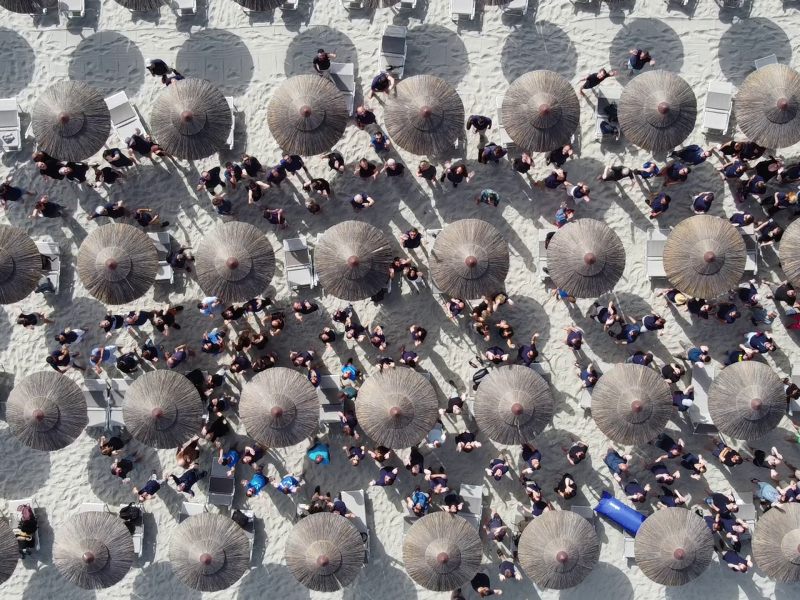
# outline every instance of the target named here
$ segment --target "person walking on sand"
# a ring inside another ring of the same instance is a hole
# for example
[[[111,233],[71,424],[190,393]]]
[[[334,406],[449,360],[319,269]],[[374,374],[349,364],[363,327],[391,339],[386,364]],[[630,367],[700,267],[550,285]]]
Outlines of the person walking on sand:
[[[373,110],[368,105],[362,105],[357,108],[354,117],[356,125],[359,129],[363,130],[372,125],[376,124],[376,118]]]
[[[365,208],[371,208],[375,204],[375,200],[365,192],[360,192],[362,193],[355,194],[349,201],[353,211],[357,213],[362,211]]]
[[[574,157],[574,151],[570,145],[566,145],[561,148],[558,148],[548,153],[545,160],[548,165],[553,165],[558,168],[562,167],[566,162]]]
[[[157,494],[161,487],[167,480],[167,478],[159,481],[156,470],[153,470],[149,479],[143,487],[139,488],[133,487],[132,492],[139,497],[138,498],[139,503],[143,503],[154,498]]]
[[[489,144],[479,150],[479,154],[478,161],[483,164],[487,164],[490,160],[496,164],[499,164],[500,159],[507,155],[507,150],[491,141]]]
[[[440,182],[444,182],[445,179],[451,182],[454,188],[458,186],[458,184],[462,182],[469,183],[475,173],[473,172],[468,172],[465,164],[461,163],[456,164],[446,163],[444,171],[440,178]]]
[[[639,74],[644,67],[648,65],[652,67],[655,66],[656,62],[651,56],[648,50],[644,49],[634,48],[629,50],[630,57],[627,62],[628,72],[629,78]]]
[[[381,131],[377,131],[371,138],[369,146],[373,148],[376,153],[379,154],[387,153],[391,147],[391,143]]]
[[[153,59],[147,58],[145,62],[146,69],[150,72],[151,76],[156,77],[161,77],[170,73],[173,71],[166,62],[157,58]]]
[[[302,158],[298,155],[292,155],[285,153],[279,164],[285,169],[288,174],[299,178],[299,171],[302,169],[309,178],[311,177],[310,173],[307,168]]]
[[[582,84],[578,89],[578,93],[585,98],[584,90],[592,89],[598,86],[606,79],[616,77],[617,71],[613,70],[608,72],[605,68],[601,68],[598,72],[589,75],[578,82]]]
[[[563,343],[569,347],[574,351],[580,351],[583,339],[583,332],[580,328],[573,326],[568,326],[561,329],[567,332],[566,340]]]
[[[691,169],[677,162],[669,165],[660,171],[659,176],[664,176],[664,181],[663,186],[665,187],[682,183],[688,179],[688,175],[691,173]]]
[[[652,161],[647,161],[642,165],[641,169],[633,169],[633,174],[639,177],[644,180],[648,180],[655,177],[659,176],[660,170],[656,163]]]
[[[220,167],[216,167],[202,172],[198,181],[197,190],[198,191],[205,189],[210,194],[214,195],[217,187],[220,186],[225,187],[225,183],[220,179]]]
[[[269,186],[274,186],[280,190],[281,183],[286,180],[287,176],[286,169],[280,164],[271,168],[267,174],[266,181]]]
[[[373,99],[377,93],[389,94],[396,85],[396,79],[386,72],[381,72],[372,80],[368,97],[368,99]]]
[[[344,173],[346,168],[346,164],[344,159],[341,153],[336,151],[332,151],[322,155],[322,159],[327,161],[328,167],[332,170]]]
[[[515,157],[513,161],[511,161],[511,170],[518,173],[526,175],[530,178],[529,172],[534,168],[534,164],[533,160],[528,152],[523,152],[522,156]]]
[[[178,492],[182,492],[194,498],[195,494],[192,489],[193,485],[206,476],[207,472],[205,471],[200,472],[199,467],[197,463],[193,463],[188,468],[180,477],[176,477],[174,474],[170,474],[167,478],[172,480],[175,485]]]
[[[336,53],[327,53],[322,47],[317,51],[316,55],[312,61],[312,65],[316,73],[320,76],[329,76],[329,71],[331,64],[331,59],[337,58]]]
[[[39,323],[39,319],[41,319],[43,324],[52,324],[55,322],[47,318],[45,314],[41,312],[27,313],[23,313],[21,309],[17,308],[17,312],[16,323],[28,329],[33,329]],[[58,342],[58,336],[56,338]]]
[[[581,201],[590,202],[590,189],[585,182],[578,182],[577,184],[573,184],[565,180],[563,184],[568,196],[575,202]]]
[[[466,122],[466,131],[472,131],[473,134],[479,134],[484,137],[486,131],[490,130],[492,127],[492,120],[488,117],[481,115],[470,115]]]

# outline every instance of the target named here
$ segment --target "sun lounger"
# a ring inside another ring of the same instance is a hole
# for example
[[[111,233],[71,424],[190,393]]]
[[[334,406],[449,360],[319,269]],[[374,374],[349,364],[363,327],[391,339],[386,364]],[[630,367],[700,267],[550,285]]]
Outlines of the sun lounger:
[[[255,518],[254,511],[249,509],[243,509],[239,511],[249,518],[248,524],[242,527],[247,536],[250,547],[250,558],[252,562],[255,537]],[[235,509],[231,509],[231,516],[233,513]]]
[[[757,275],[758,269],[759,247],[758,241],[752,225],[744,228],[740,228],[740,232],[745,243],[746,249],[746,260],[744,274],[747,279],[751,279]]]
[[[476,12],[476,4],[475,0],[450,0],[450,11],[451,19],[456,22],[467,20],[473,20]]]
[[[109,420],[109,389],[106,380],[98,379],[87,379],[83,379],[84,396],[87,404],[88,426],[102,426],[107,429],[110,429]]]
[[[230,467],[220,464],[217,460],[212,459],[208,493],[208,503],[218,506],[224,506],[228,508],[232,506],[235,489],[235,474],[230,476],[226,475]]]
[[[59,0],[59,12],[66,18],[83,18],[85,15],[85,4],[84,0]]]
[[[180,510],[179,519],[180,524],[190,517],[208,512],[205,504],[188,502],[183,502]]]
[[[30,506],[36,516],[36,512],[39,507],[34,497],[17,500],[12,500],[8,502],[9,520],[9,524],[12,530],[19,528],[19,519],[21,515],[17,508],[26,504]],[[37,530],[33,535],[36,551],[40,550],[39,530]]]
[[[332,62],[328,71],[331,79],[339,91],[341,91],[345,99],[349,116],[354,114],[355,92],[354,63],[338,63]]]
[[[344,410],[344,405],[338,397],[340,386],[339,378],[332,375],[322,375],[320,378],[320,383],[317,389],[317,393],[320,405],[320,422],[324,424],[339,423],[339,419],[338,413]]]
[[[511,541],[512,548],[511,549],[514,554],[518,552],[518,542],[519,536],[523,533],[525,529],[534,519],[531,515],[525,514],[520,511],[518,506],[518,511],[514,517],[514,530]]]
[[[647,229],[646,246],[647,274],[649,279],[660,278],[667,277],[663,265],[663,254],[666,241],[670,233],[670,229]]]
[[[775,54],[773,54],[763,58],[755,60],[754,63],[756,70],[768,66],[779,63]],[[737,5],[740,5],[743,0],[733,0],[733,2],[737,2]],[[731,0],[726,0],[727,2]]]
[[[286,0],[280,7],[282,11],[297,10],[299,5],[299,0]]]
[[[800,386],[800,363],[795,363],[791,365],[790,382]],[[800,400],[794,399],[790,403],[790,409],[794,412],[800,412]]]
[[[352,522],[360,532],[365,545],[365,553],[364,564],[368,563],[370,554],[370,533],[367,519],[366,502],[366,497],[363,490],[356,490],[354,491],[342,491],[340,494],[341,500],[344,502],[348,509],[355,517]]]
[[[738,506],[738,511],[733,514],[734,517],[743,520],[748,526],[748,531],[739,535],[740,539],[751,539],[753,533],[756,525],[757,517],[756,509],[752,502],[746,502],[738,492],[734,491],[734,497]],[[748,492],[746,495],[747,498],[752,498],[752,492]]]
[[[152,240],[157,252],[159,264],[156,276],[156,281],[167,281],[171,284],[174,283],[174,270],[167,260],[171,251],[171,241],[169,233],[164,231],[157,232],[148,232],[147,235]]]
[[[476,530],[480,532],[480,528],[482,524],[483,502],[483,497],[484,485],[472,485],[462,484],[459,492],[464,504],[464,509],[459,514],[472,524]]]
[[[623,540],[622,557],[624,561],[630,559],[635,560],[635,538],[626,532],[623,531]]]
[[[621,95],[621,89],[613,87],[606,87],[598,90],[595,118],[596,127],[595,128],[595,138],[600,141],[609,138],[613,138],[613,135],[604,133],[601,128],[601,123],[608,120],[606,109],[611,105],[617,103]],[[619,129],[619,124],[610,123]]]
[[[55,290],[55,294],[58,294],[60,290],[60,269],[61,265],[60,248],[56,242],[51,241],[37,241],[36,245],[39,252],[50,259],[50,269],[46,271],[47,275]]]
[[[14,97],[9,99],[0,99],[0,149],[3,153],[20,151],[22,147],[22,140],[21,127],[19,115],[19,105]]]
[[[381,47],[379,61],[379,72],[388,72],[398,79],[401,79],[403,75],[407,52],[407,28],[404,26],[386,25],[383,30],[381,41]]]
[[[109,423],[110,427],[124,427],[123,412],[123,408],[125,394],[129,389],[134,380],[127,379],[111,379],[109,383],[110,384],[109,407]]]
[[[142,136],[147,134],[146,130],[135,108],[131,103],[124,90],[104,99],[109,110],[111,118],[111,123],[120,141],[124,143],[126,139],[134,135],[138,129]]]
[[[498,96],[496,99],[497,123],[496,124],[498,134],[500,138],[500,145],[507,148],[517,146],[510,137],[504,127],[502,121],[502,99]]]
[[[595,514],[593,509],[589,506],[578,506],[572,505],[570,511],[588,520],[594,529],[596,527]]]
[[[694,402],[687,412],[695,434],[701,434],[712,435],[717,433],[718,429],[712,422],[708,409],[708,391],[712,383],[715,376],[715,367],[711,365],[707,365],[701,368],[696,365],[692,365],[692,384],[694,387]]]
[[[538,247],[537,268],[540,280],[544,281],[550,278],[549,274],[547,271],[547,249],[545,246],[546,239],[548,234],[557,230],[551,229],[547,229],[540,229],[538,232]]]
[[[313,255],[307,244],[305,236],[286,240],[283,241],[284,259],[284,266],[288,284],[290,288],[294,290],[301,289],[309,289],[314,288],[317,284],[317,280],[313,266]]]
[[[708,87],[703,115],[702,128],[703,132],[712,132],[720,134],[725,134],[728,130],[732,108],[734,88],[732,84],[728,82],[710,81]]]
[[[143,515],[145,514],[144,505],[141,503],[133,503],[133,505],[139,509],[140,515],[138,519],[130,521],[131,524],[134,528],[134,532],[131,534],[134,548],[134,552],[138,557],[142,557],[143,547],[143,543],[145,528]],[[128,504],[122,504],[118,507],[121,509],[128,506]]]
[[[360,10],[364,9],[364,5],[363,0],[340,0],[343,7],[347,10]]]
[[[171,6],[172,10],[177,17],[196,15],[197,5],[196,0],[172,0]]]
[[[415,9],[417,4],[417,0],[401,0],[396,7],[400,10],[411,10]]]
[[[507,4],[501,5],[501,9],[505,15],[522,16],[527,15],[529,0],[510,0]]]
[[[110,512],[107,503],[83,502],[79,508],[79,513],[92,512]]]

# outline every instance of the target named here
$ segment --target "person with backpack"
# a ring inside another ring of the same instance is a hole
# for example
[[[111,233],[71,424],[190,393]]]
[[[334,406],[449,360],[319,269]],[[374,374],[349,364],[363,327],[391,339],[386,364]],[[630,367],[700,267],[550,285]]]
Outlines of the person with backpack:
[[[122,507],[119,512],[119,516],[131,534],[135,534],[135,524],[141,517],[141,509],[132,503]]]

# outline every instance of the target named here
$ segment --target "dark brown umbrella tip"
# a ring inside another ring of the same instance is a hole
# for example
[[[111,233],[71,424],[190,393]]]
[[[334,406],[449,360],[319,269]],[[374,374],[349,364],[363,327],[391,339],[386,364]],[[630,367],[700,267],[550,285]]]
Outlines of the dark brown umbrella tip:
[[[34,411],[32,416],[35,420],[40,421],[44,420],[45,416],[45,412],[40,409],[38,409]]]
[[[112,257],[113,258],[108,258],[105,263],[106,268],[113,270],[115,270],[119,265],[118,260]]]
[[[301,117],[308,119],[312,114],[312,110],[310,106],[306,105],[305,105],[300,108],[300,113]]]
[[[524,408],[522,404],[518,403],[514,403],[511,407],[511,411],[514,415],[518,416],[524,413]]]
[[[391,417],[396,418],[400,418],[403,414],[403,410],[399,407],[395,406],[390,409],[390,413]]]
[[[557,561],[562,564],[566,563],[569,559],[568,553],[565,551],[561,551],[557,553],[556,558]]]
[[[202,553],[200,557],[200,562],[204,565],[209,565],[213,562],[213,557],[208,553]]]
[[[226,264],[227,268],[232,270],[237,269],[240,263],[238,259],[234,257],[231,257],[227,259]]]
[[[431,117],[432,115],[432,109],[428,106],[423,106],[420,110],[420,116],[423,118],[427,119]]]
[[[194,117],[193,112],[189,110],[186,110],[181,113],[181,118],[184,123],[188,123],[192,121],[193,121]]]
[[[270,411],[270,415],[275,419],[279,418],[283,415],[284,411],[282,407],[280,406],[273,406]]]
[[[159,407],[152,409],[151,414],[154,419],[159,419],[163,418],[164,414],[164,410]]]
[[[539,106],[538,110],[538,114],[542,117],[544,117],[548,116],[551,112],[551,108],[549,104],[544,103]]]
[[[658,112],[663,115],[664,115],[670,112],[670,105],[666,102],[660,102],[658,106]]]
[[[437,562],[440,564],[445,564],[449,562],[449,554],[445,552],[442,552],[438,554],[437,558]]]
[[[643,405],[642,401],[638,400],[634,400],[636,401],[631,402],[631,410],[636,413],[640,413],[643,409]]]
[[[781,111],[785,111],[789,106],[788,98],[782,97],[778,99],[777,104],[777,109]]]
[[[95,559],[95,557],[94,553],[88,551],[83,554],[82,559],[84,563],[89,564],[93,563]]]
[[[704,261],[709,264],[715,261],[716,259],[716,255],[713,251],[709,251],[704,254]]]
[[[329,563],[329,557],[325,555],[322,555],[317,558],[317,562],[318,566],[323,567],[327,566]]]
[[[597,259],[596,254],[589,252],[590,253],[586,253],[584,257],[584,261],[587,265],[591,265],[595,263]]]
[[[359,266],[360,262],[359,256],[353,255],[348,258],[348,264],[351,268],[355,268]]]
[[[477,266],[478,262],[477,258],[475,256],[471,255],[466,257],[465,261],[465,265],[470,268],[473,268]]]
[[[762,400],[759,398],[755,398],[751,400],[750,405],[753,410],[760,410],[763,404]]]
[[[674,550],[673,555],[674,559],[680,561],[684,559],[686,555],[686,554],[685,550],[681,548],[678,548]]]
[[[58,116],[59,122],[65,125],[70,121],[70,116],[69,114],[65,112],[61,112]]]

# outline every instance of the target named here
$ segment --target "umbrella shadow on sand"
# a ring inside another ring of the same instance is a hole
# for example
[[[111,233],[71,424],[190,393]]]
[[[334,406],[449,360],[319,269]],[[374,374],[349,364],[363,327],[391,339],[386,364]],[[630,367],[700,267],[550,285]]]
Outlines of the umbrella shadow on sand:
[[[7,426],[0,429],[0,453],[8,465],[13,465],[13,468],[0,470],[0,494],[3,498],[12,499],[24,498],[33,495],[45,483],[49,480],[51,465],[49,453],[35,450],[23,445],[13,434]]]
[[[271,590],[275,597],[288,598],[295,600],[309,600],[311,591],[305,587],[292,576],[286,565],[280,564],[265,564],[251,570],[239,581],[237,596],[238,600],[249,600],[256,598],[263,597],[265,590]]]
[[[8,28],[0,28],[0,52],[6,59],[0,65],[0,96],[4,97],[13,98],[25,89],[32,80],[35,69],[35,55],[33,49],[24,37]]]
[[[406,573],[401,561],[390,556],[373,529],[370,533],[370,564],[365,566],[364,572],[349,586],[344,591],[342,596],[343,600],[360,600],[381,598],[386,596],[408,600],[416,600],[418,596],[416,586]]]
[[[453,87],[457,86],[466,76],[469,70],[469,62],[468,53],[464,44],[460,37],[452,30],[439,25],[424,24],[413,28],[408,31],[408,52],[406,60],[405,78],[415,75],[422,74],[434,75],[441,78]]]
[[[610,68],[617,70],[622,75],[621,82],[626,82],[628,69],[627,64],[630,54],[629,50],[637,48],[649,51],[656,64],[653,68],[680,72],[684,59],[684,51],[681,39],[677,32],[664,21],[659,19],[634,19],[623,26],[612,40],[609,57]]]
[[[156,598],[163,597],[165,589],[178,590],[181,600],[200,600],[201,592],[188,587],[179,579],[167,561],[160,561],[143,567],[132,583],[132,598]]]
[[[634,591],[629,576],[617,567],[609,563],[599,562],[580,586],[563,590],[559,594],[559,600],[583,600],[589,593],[598,600],[634,600]],[[685,588],[677,588],[682,590]]]
[[[719,46],[718,53],[720,68],[724,76],[735,85],[739,86],[755,70],[754,61],[775,54],[778,63],[789,65],[793,55],[791,44],[786,32],[773,20],[760,17],[737,21],[724,32],[719,40]],[[759,39],[759,44],[749,44],[748,40]]]
[[[195,33],[184,42],[177,54],[175,67],[183,76],[205,79],[217,86],[225,95],[240,96],[245,94],[254,74],[254,62],[250,51],[241,38],[225,30],[207,29]]]
[[[93,600],[97,597],[94,591],[85,590],[73,585],[67,583],[59,571],[55,567],[49,566],[35,572],[28,582],[22,595],[22,600],[40,600],[44,598],[48,598],[57,597],[65,595],[65,588],[68,588],[69,598],[76,600]]]
[[[116,32],[105,31],[96,33],[82,39],[71,53],[69,61],[69,76],[71,80],[83,81],[105,96],[122,91],[130,97],[136,96],[145,81],[145,65],[143,56],[133,40]]]
[[[549,70],[557,72],[570,81],[576,74],[577,54],[575,46],[567,33],[555,24],[545,21],[534,22],[530,20],[525,22],[508,36],[503,46],[501,58],[502,71],[507,81],[512,82],[525,73],[536,70]]]
[[[98,445],[92,447],[87,464],[89,482],[92,490],[98,499],[112,507],[131,502],[137,500],[132,492],[132,488],[142,486],[150,478],[150,474],[154,469],[161,474],[161,465],[156,451],[132,440],[124,448],[122,457],[137,452],[137,457],[142,459],[140,463],[135,463],[133,471],[129,474],[131,481],[128,485],[122,483],[122,479],[111,473],[110,467],[115,458],[103,456]]]

